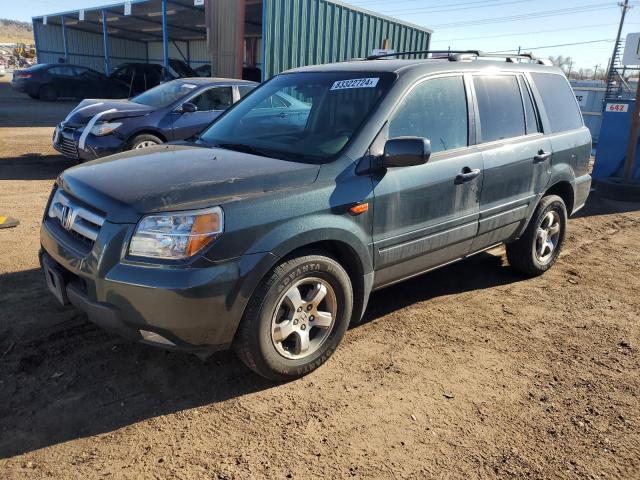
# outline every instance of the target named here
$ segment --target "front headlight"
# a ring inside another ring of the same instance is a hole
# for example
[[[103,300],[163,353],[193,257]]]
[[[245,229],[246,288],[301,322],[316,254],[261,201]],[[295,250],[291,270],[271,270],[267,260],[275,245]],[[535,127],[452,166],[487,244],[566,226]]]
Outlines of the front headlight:
[[[99,123],[95,125],[91,128],[90,133],[96,136],[102,136],[110,134],[123,124],[119,122],[105,122],[103,123]]]
[[[176,212],[146,216],[138,224],[130,243],[129,251],[131,255],[146,257],[166,259],[184,259],[192,256],[218,237],[224,231],[224,222],[223,211],[219,206],[210,209],[191,212]]]

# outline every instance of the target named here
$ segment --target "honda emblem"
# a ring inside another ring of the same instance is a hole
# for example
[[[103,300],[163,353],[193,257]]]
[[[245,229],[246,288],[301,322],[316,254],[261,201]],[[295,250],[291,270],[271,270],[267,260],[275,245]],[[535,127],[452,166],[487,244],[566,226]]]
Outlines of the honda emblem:
[[[74,222],[74,212],[73,208],[67,205],[62,206],[61,219],[61,223],[63,227],[67,230],[71,230]]]

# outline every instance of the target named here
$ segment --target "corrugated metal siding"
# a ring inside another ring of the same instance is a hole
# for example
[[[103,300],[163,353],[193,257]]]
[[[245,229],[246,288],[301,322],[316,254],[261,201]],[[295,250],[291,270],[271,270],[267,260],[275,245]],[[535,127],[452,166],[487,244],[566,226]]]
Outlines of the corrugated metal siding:
[[[67,27],[67,33],[70,63],[81,65],[103,72],[104,64],[103,39],[102,35],[82,31]],[[59,58],[64,56],[64,49],[62,31],[62,27],[57,25],[44,25],[39,22],[35,22],[34,27],[38,41],[38,63],[58,63]],[[143,43],[110,36],[109,41],[110,59],[109,63],[111,70],[121,63],[146,61],[146,47]]]
[[[209,0],[207,6],[207,25],[209,29],[209,44],[212,62],[212,75],[223,77],[237,78],[241,76],[242,70],[243,46],[241,40],[244,35],[245,1],[241,0],[234,1],[224,0]]]
[[[210,64],[211,60],[208,52],[206,40],[193,40],[189,42],[190,61],[190,65],[192,68],[196,68],[204,64]]]
[[[429,49],[430,34],[427,29],[421,29],[395,21],[324,0],[263,0],[264,14],[263,28],[264,44],[264,75],[265,79],[285,70],[300,66],[327,63],[368,56],[376,48],[381,48],[384,40],[388,38],[390,42],[390,48],[400,51]]]
[[[173,42],[169,40],[169,58],[173,58],[181,60],[184,60],[182,54],[186,57],[187,55],[187,43],[180,41]],[[156,63],[163,63],[163,46],[162,42],[148,42],[149,50],[149,61]]]

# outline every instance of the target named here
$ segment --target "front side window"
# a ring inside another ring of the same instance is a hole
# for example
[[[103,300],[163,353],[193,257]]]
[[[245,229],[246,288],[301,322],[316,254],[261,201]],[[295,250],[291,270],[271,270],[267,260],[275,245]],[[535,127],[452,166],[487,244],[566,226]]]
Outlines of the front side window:
[[[76,68],[76,70],[81,77],[85,79],[96,80],[101,80],[103,77],[97,72],[90,69],[80,68]]]
[[[579,128],[583,126],[582,116],[577,104],[573,91],[565,77],[558,74],[536,73],[531,74],[535,85],[541,96],[544,107],[553,133],[566,131]]]
[[[389,137],[393,138],[405,136],[414,136],[428,138],[431,142],[431,149],[433,153],[468,146],[468,114],[466,96],[463,78],[459,76],[448,76],[424,81],[414,88],[402,101],[389,123]]]
[[[124,80],[131,76],[130,68],[127,66],[119,66],[121,67],[117,67],[111,74],[111,77],[115,79]]]
[[[180,99],[192,93],[197,87],[197,85],[181,80],[175,80],[157,86],[131,99],[132,102],[153,107],[163,108],[170,105]]]
[[[198,111],[224,110],[233,104],[233,98],[232,87],[215,87],[205,91],[190,101],[197,106]]]
[[[347,144],[364,123],[388,89],[396,74],[372,72],[325,72],[319,73],[295,73],[279,75],[262,85],[218,119],[200,137],[200,141],[223,148],[307,163],[325,163],[331,161]]]
[[[478,106],[481,128],[481,138],[483,142],[488,142],[526,135],[524,110],[517,77],[513,75],[488,75],[474,77],[474,84]]]

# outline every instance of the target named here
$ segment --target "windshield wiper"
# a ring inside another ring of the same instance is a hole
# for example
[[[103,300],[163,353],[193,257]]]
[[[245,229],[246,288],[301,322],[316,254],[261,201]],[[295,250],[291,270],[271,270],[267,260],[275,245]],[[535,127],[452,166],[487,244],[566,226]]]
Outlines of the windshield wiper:
[[[262,156],[273,157],[273,154],[267,151],[248,145],[236,143],[222,143],[215,146],[225,149],[247,153]]]

